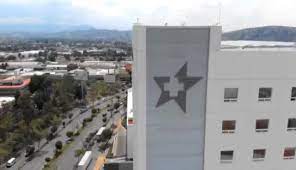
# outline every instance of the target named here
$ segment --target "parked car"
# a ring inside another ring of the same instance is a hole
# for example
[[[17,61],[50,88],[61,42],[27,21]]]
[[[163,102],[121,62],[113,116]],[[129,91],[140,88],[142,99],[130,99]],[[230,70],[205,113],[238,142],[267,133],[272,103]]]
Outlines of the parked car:
[[[12,157],[14,158],[9,159],[6,164],[6,167],[9,168],[13,166],[16,162],[16,158]]]

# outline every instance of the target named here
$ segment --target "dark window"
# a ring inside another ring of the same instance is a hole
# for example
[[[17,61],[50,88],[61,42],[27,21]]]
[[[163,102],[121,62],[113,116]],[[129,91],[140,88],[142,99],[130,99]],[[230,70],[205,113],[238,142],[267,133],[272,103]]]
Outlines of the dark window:
[[[225,88],[224,91],[224,101],[227,102],[233,102],[237,101],[238,95],[238,88]]]
[[[222,125],[222,129],[223,133],[233,132],[235,129],[236,125],[236,121],[234,120],[226,120],[228,121],[223,121]]]
[[[232,161],[233,159],[233,155],[234,151],[221,151],[221,153],[220,160],[223,161]]]
[[[264,149],[257,149],[253,151],[253,159],[264,159],[265,158],[266,150]]]
[[[284,159],[294,159],[295,155],[295,148],[285,148],[284,153]]]
[[[261,120],[256,120],[256,131],[259,132],[266,132],[268,129],[269,124],[269,120],[267,119],[259,119]]]
[[[259,101],[271,101],[272,92],[272,88],[259,88],[259,94],[258,98],[259,96]]]
[[[289,118],[288,121],[288,125],[287,126],[288,130],[296,129],[296,118]]]
[[[292,87],[291,96],[291,101],[295,101],[296,99],[296,87]]]

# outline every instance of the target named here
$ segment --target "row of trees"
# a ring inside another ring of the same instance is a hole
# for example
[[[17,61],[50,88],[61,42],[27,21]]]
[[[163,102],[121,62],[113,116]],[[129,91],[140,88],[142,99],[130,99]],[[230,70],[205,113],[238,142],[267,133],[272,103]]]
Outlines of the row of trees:
[[[29,90],[21,94],[16,92],[15,99],[15,103],[7,105],[3,108],[3,112],[0,117],[0,159],[16,153],[27,145],[32,144],[36,141],[38,141],[51,135],[56,131],[58,126],[62,123],[62,120],[68,117],[67,112],[74,106],[76,99],[80,99],[84,96],[82,96],[79,84],[71,77],[66,77],[60,80],[53,79],[48,76],[33,76],[29,86]]]

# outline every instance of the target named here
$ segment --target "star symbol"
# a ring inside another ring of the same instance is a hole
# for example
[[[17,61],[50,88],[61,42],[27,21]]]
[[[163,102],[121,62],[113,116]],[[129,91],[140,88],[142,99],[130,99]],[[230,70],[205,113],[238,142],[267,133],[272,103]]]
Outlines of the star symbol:
[[[187,61],[176,74],[174,77],[177,79],[179,83],[183,84],[183,89],[177,91],[177,96],[171,96],[169,90],[165,89],[165,84],[170,83],[170,77],[154,77],[154,79],[161,90],[161,94],[157,103],[156,107],[158,107],[170,101],[170,100],[174,100],[177,103],[184,113],[186,113],[186,95],[188,90],[192,87],[203,78],[201,77],[192,77],[187,75]]]

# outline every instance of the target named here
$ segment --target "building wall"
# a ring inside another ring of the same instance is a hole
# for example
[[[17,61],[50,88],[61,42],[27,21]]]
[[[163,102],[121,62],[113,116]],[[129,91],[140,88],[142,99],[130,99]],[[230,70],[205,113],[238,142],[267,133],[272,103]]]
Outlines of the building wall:
[[[179,170],[203,170],[204,133],[205,129],[206,95],[208,64],[208,57],[209,53],[215,46],[210,36],[211,32],[220,31],[214,27],[154,27],[136,26],[134,29],[133,42],[134,54],[133,87],[135,120],[136,128],[136,135],[135,164],[134,168],[138,170],[160,170],[164,169]],[[169,77],[170,81],[176,74],[188,62],[186,74],[190,77],[202,77],[202,79],[192,86],[187,92],[187,97],[181,101],[187,100],[186,110],[184,111],[174,100],[170,100],[159,106],[157,104],[163,91],[155,81],[155,77]]]
[[[296,59],[296,52],[272,51],[245,51],[241,50],[235,51],[229,51],[224,50],[211,53],[210,57],[209,68],[207,96],[206,130],[205,143],[205,170],[294,170],[296,166],[296,160],[283,160],[284,147],[296,147],[296,136],[295,131],[287,131],[287,126],[288,118],[296,118],[296,102],[290,101],[291,92],[291,88],[296,86],[296,71],[295,67]],[[238,102],[224,103],[224,88],[233,88],[239,88],[238,97]],[[259,87],[272,87],[272,98],[270,102],[259,102],[258,97]],[[234,134],[222,134],[222,120],[236,120],[236,129]],[[256,119],[269,119],[269,128],[268,132],[255,132],[255,125]],[[234,160],[230,163],[220,163],[220,150],[234,150]],[[253,149],[266,149],[266,158],[262,161],[253,161]]]

